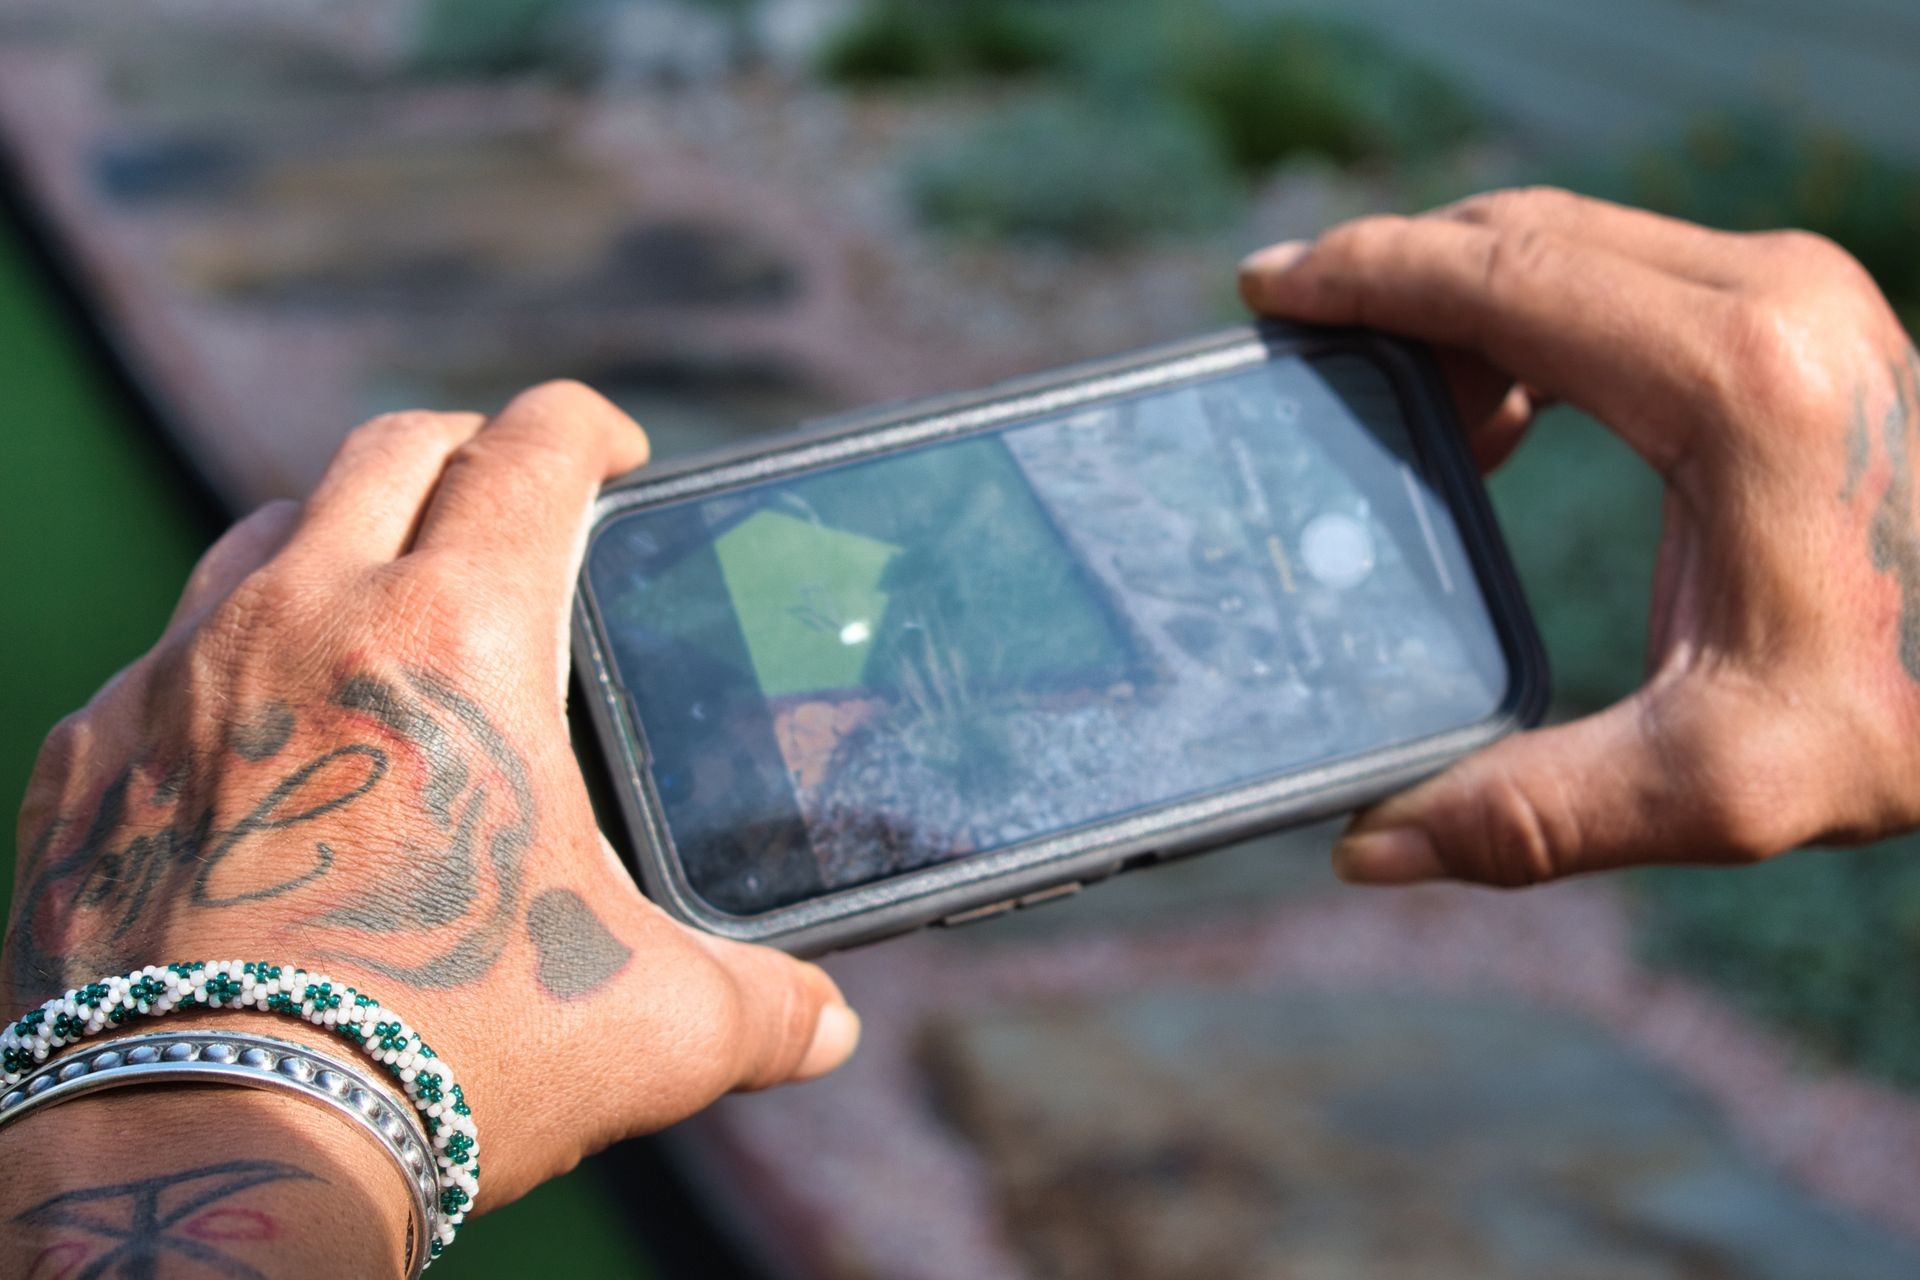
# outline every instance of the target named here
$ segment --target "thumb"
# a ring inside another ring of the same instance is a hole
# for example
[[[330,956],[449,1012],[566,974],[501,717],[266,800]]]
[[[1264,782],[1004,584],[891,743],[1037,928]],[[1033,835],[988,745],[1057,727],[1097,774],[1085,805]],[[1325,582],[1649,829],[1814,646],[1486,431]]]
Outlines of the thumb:
[[[1517,735],[1467,757],[1434,778],[1361,814],[1334,847],[1335,872],[1352,883],[1397,884],[1448,878],[1506,887],[1526,886],[1575,874],[1649,863],[1751,861],[1782,850],[1820,828],[1814,815],[1797,811],[1810,789],[1776,777],[1782,762],[1805,758],[1804,751],[1776,751],[1771,740],[1783,732],[1778,719],[1690,683],[1649,686],[1601,713],[1563,725]]]
[[[733,989],[733,1089],[751,1090],[814,1079],[836,1069],[851,1056],[860,1038],[860,1021],[824,969],[774,949],[721,938],[687,927],[686,932],[717,964]]]

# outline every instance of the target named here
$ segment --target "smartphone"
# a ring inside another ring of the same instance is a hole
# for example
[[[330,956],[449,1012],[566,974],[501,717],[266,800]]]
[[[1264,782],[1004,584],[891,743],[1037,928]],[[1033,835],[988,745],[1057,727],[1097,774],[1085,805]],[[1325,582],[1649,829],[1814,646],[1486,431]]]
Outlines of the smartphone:
[[[814,955],[930,924],[957,924],[1063,896],[1109,875],[1357,807],[1541,716],[1548,690],[1542,650],[1445,391],[1425,351],[1375,333],[1253,326],[945,399],[896,406],[625,479],[604,490],[595,512],[575,606],[575,661],[624,818],[627,853],[645,891],[673,915],[714,933]]]

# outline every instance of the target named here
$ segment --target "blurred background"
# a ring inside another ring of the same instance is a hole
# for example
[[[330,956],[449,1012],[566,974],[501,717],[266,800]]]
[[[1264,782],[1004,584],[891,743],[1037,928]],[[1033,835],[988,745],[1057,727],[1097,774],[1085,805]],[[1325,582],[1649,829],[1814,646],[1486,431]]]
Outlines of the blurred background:
[[[1243,251],[1368,210],[1413,210],[1485,187],[1547,180],[1730,228],[1813,227],[1855,252],[1910,323],[1920,323],[1920,12],[1904,0],[1025,0],[107,0],[0,0],[0,388],[5,681],[0,683],[0,795],[19,796],[41,735],[154,637],[194,557],[231,514],[308,486],[350,424],[390,407],[492,407],[531,380],[578,376],[624,403],[669,457],[877,399],[958,388],[1235,321],[1233,266]],[[1319,828],[1137,875],[1041,913],[894,942],[829,964],[868,1019],[860,1057],[830,1081],[724,1103],[662,1139],[618,1150],[469,1229],[436,1276],[749,1276],[803,1280],[1236,1280],[1240,1277],[1896,1277],[1920,1266],[1920,847],[1798,854],[1743,873],[1672,872],[1505,897],[1457,888],[1367,895],[1332,881]],[[1556,409],[1490,486],[1552,654],[1561,714],[1602,705],[1637,680],[1659,491],[1624,450],[1578,414]]]

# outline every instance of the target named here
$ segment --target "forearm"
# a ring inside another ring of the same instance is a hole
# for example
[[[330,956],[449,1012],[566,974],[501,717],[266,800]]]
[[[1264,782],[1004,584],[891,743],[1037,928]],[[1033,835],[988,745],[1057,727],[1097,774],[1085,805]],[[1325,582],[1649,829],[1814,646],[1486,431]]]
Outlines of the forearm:
[[[10,1246],[0,1252],[0,1280],[45,1280],[82,1275],[199,1278],[312,1278],[401,1276],[404,1272],[410,1202],[398,1173],[349,1121],[284,1095],[231,1086],[195,1084],[121,1089],[59,1102],[0,1129],[0,1234]]]

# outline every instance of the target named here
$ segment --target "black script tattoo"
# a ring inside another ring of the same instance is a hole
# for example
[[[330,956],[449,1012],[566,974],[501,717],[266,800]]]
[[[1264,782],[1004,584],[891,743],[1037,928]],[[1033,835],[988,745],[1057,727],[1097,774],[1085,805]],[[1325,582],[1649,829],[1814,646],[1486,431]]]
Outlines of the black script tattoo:
[[[352,887],[306,908],[290,922],[322,932],[320,956],[348,961],[414,986],[444,987],[477,981],[490,971],[515,935],[525,910],[524,866],[535,836],[535,796],[528,764],[480,706],[433,672],[409,669],[396,681],[360,673],[342,682],[328,701],[346,715],[347,742],[304,758],[290,746],[311,717],[278,700],[226,734],[225,751],[171,765],[158,785],[159,766],[144,762],[129,766],[105,786],[89,815],[57,814],[40,833],[23,868],[19,910],[6,955],[7,972],[19,996],[39,999],[126,962],[139,949],[128,935],[178,917],[181,910],[222,909],[283,897],[323,880]],[[257,848],[262,841],[339,813],[383,785],[389,793],[382,812],[396,819],[378,832],[381,847],[335,849],[339,834]],[[270,790],[230,826],[218,809],[223,772],[255,765],[270,770]],[[412,824],[394,808],[393,787],[410,786],[426,821]],[[344,862],[356,875],[335,874]]]
[[[1905,360],[1892,368],[1895,397],[1881,424],[1882,445],[1888,457],[1890,479],[1875,508],[1869,526],[1869,547],[1873,568],[1892,577],[1901,597],[1898,632],[1898,655],[1910,678],[1920,682],[1920,530],[1916,530],[1913,465],[1911,454],[1912,435],[1920,426],[1920,353],[1910,349]]]
[[[90,1257],[85,1268],[73,1274],[78,1278],[122,1277],[126,1280],[154,1280],[167,1259],[196,1264],[203,1272],[239,1280],[266,1280],[266,1273],[240,1260],[224,1243],[239,1240],[268,1244],[282,1234],[278,1219],[253,1207],[221,1205],[244,1191],[281,1181],[326,1181],[318,1175],[282,1161],[236,1160],[125,1183],[85,1188],[61,1193],[16,1215],[12,1221],[19,1226],[67,1229],[106,1243],[106,1250]]]
[[[54,993],[118,957],[95,958],[86,967],[60,942],[62,924],[79,908],[103,913],[108,922],[103,942],[119,941],[138,925],[155,903],[185,900],[202,907],[228,906],[286,894],[327,874],[334,852],[324,841],[313,844],[309,862],[275,883],[220,893],[213,881],[223,862],[261,835],[299,827],[350,805],[379,784],[389,765],[385,752],[366,744],[350,744],[318,755],[285,774],[244,818],[229,828],[217,829],[212,803],[192,812],[177,811],[167,825],[120,842],[136,770],[129,766],[106,785],[80,839],[63,854],[52,856],[53,842],[72,825],[57,817],[34,845],[7,954],[8,974],[20,994]]]
[[[528,932],[536,947],[538,983],[550,994],[565,1001],[591,994],[614,976],[631,959],[631,950],[608,930],[581,895],[569,889],[549,889],[534,897],[527,914]]]
[[[325,842],[316,842],[313,866],[276,884],[221,896],[210,891],[210,881],[222,861],[251,836],[308,822],[345,806],[374,788],[388,769],[387,753],[367,744],[350,744],[327,752],[285,777],[242,821],[227,831],[199,864],[191,895],[197,906],[228,906],[278,896],[324,875],[333,862],[332,850]],[[362,780],[352,788],[292,813],[281,814],[281,806],[304,791],[309,781],[337,762],[351,758],[363,758],[369,765]]]

